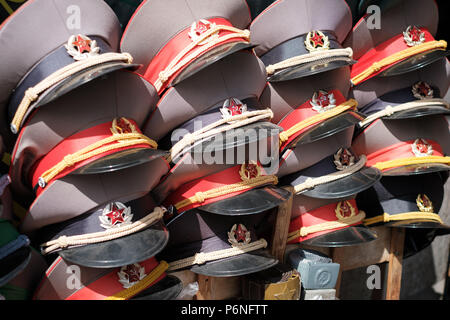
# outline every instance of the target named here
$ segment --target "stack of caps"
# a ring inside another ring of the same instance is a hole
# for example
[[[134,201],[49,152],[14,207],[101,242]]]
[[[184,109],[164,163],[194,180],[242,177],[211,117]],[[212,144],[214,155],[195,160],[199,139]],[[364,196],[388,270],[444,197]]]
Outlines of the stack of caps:
[[[27,210],[20,224],[20,232],[26,234],[45,257],[55,261],[44,277],[35,297],[39,299],[55,298],[64,299],[89,298],[82,293],[59,291],[54,296],[49,287],[59,288],[53,282],[64,284],[68,275],[64,267],[56,268],[57,264],[68,264],[84,268],[94,268],[98,274],[103,274],[107,270],[142,264],[146,267],[137,281],[133,272],[125,273],[123,283],[112,277],[94,285],[107,296],[128,299],[143,291],[149,300],[160,291],[171,289],[170,298],[174,298],[181,289],[181,281],[170,279],[164,274],[168,264],[157,262],[154,257],[168,243],[168,232],[162,220],[165,209],[154,204],[149,193],[168,171],[167,152],[159,150],[157,142],[142,133],[142,128],[149,114],[153,112],[159,97],[153,85],[134,72],[138,67],[129,53],[119,51],[121,29],[116,15],[103,0],[82,0],[77,2],[81,23],[76,23],[72,14],[73,2],[64,0],[60,1],[30,0],[0,26],[0,42],[5,48],[2,52],[0,87],[0,99],[2,136],[6,145],[12,148],[10,169],[11,189]],[[81,277],[81,286],[92,286],[90,279]]]
[[[405,256],[409,256],[424,248],[438,235],[449,234],[450,227],[444,223],[442,215],[448,214],[448,194],[444,190],[450,167],[450,132],[445,116],[450,114],[449,104],[444,98],[449,88],[450,65],[444,57],[448,55],[445,41],[435,39],[438,23],[438,8],[433,0],[415,1],[398,1],[394,5],[382,6],[383,29],[372,29],[367,17],[361,18],[344,43],[351,46],[358,62],[352,66],[351,79],[354,86],[351,94],[359,103],[359,110],[367,117],[358,124],[352,146],[357,153],[366,155],[368,166],[379,169],[384,177],[372,187],[357,196],[358,206],[366,212],[365,226],[384,226],[406,228]]]
[[[220,277],[248,275],[263,271],[269,278],[279,262],[269,252],[278,207],[294,194],[288,243],[327,247],[358,245],[377,239],[370,226],[385,224],[417,231],[408,234],[406,249],[411,255],[437,236],[449,230],[438,215],[448,209],[448,193],[443,191],[445,175],[450,167],[448,153],[450,149],[449,125],[442,116],[450,111],[445,99],[450,75],[445,41],[435,41],[438,11],[433,0],[378,1],[383,11],[383,29],[371,29],[366,15],[352,28],[352,10],[359,15],[374,1],[352,2],[350,8],[344,0],[285,0],[279,1],[213,0],[163,0],[141,1],[125,27],[104,0],[77,0],[77,14],[73,15],[73,1],[29,0],[0,25],[1,62],[0,67],[0,133],[7,152],[12,153],[7,179],[14,197],[26,209],[18,229],[0,240],[0,258],[8,263],[1,266],[2,289],[14,283],[25,268],[39,263],[27,263],[39,247],[49,267],[33,296],[37,299],[175,299],[183,287],[175,272],[188,269],[198,274]]]
[[[6,44],[19,33],[23,40],[15,47],[9,46],[0,69],[5,76],[0,81],[0,105],[6,116],[2,121],[10,123],[11,132],[3,132],[2,136],[12,149],[10,175],[12,188],[28,207],[20,227],[52,262],[34,295],[34,299],[174,299],[181,290],[181,281],[165,272],[189,267],[195,272],[220,276],[241,275],[269,268],[278,262],[267,251],[272,225],[267,223],[278,205],[290,197],[290,193],[275,186],[279,180],[270,172],[272,161],[278,159],[280,127],[272,123],[273,112],[258,101],[266,83],[266,71],[263,63],[253,52],[247,28],[251,19],[245,0],[217,1],[207,6],[201,0],[144,1],[137,9],[122,34],[119,22],[109,6],[102,0],[83,0],[77,3],[83,24],[59,17],[71,4],[65,0],[55,3],[42,0],[30,0],[0,27],[0,43]],[[67,288],[68,267],[81,274],[80,283]],[[189,254],[196,258],[186,264]],[[190,236],[185,235],[189,224]]]
[[[351,48],[342,44],[352,27],[352,15],[345,1],[311,1],[285,0],[272,3],[253,20],[250,28],[253,41],[259,45],[254,50],[265,64],[269,82],[260,100],[271,107],[274,114],[272,121],[284,129],[280,136],[280,158],[277,176],[281,178],[280,185],[291,185],[295,191],[288,238],[288,243],[302,243],[319,246],[342,246],[359,244],[376,239],[376,235],[362,224],[366,214],[356,206],[355,198],[356,194],[370,187],[381,178],[380,170],[366,166],[366,157],[351,149],[352,138],[356,125],[365,118],[357,110],[357,100],[347,98],[350,90],[350,66],[356,63]],[[321,15],[316,12],[329,12]]]
[[[180,0],[172,1],[159,0],[145,2],[136,10],[121,39],[121,51],[130,52],[141,67],[136,71],[154,85],[160,97],[156,107],[144,125],[143,132],[170,152],[167,159],[171,166],[170,171],[152,191],[153,197],[167,209],[165,219],[170,235],[168,246],[157,256],[169,263],[169,272],[189,269],[195,273],[220,277],[243,275],[270,268],[278,261],[268,253],[268,242],[271,238],[272,225],[266,222],[274,218],[275,208],[289,197],[291,193],[276,187],[277,177],[271,173],[271,163],[278,158],[278,146],[280,127],[270,122],[274,113],[260,102],[259,98],[266,84],[266,71],[263,63],[250,49],[254,47],[250,40],[249,26],[251,18],[246,2],[242,0],[213,1],[206,6],[202,0]]]

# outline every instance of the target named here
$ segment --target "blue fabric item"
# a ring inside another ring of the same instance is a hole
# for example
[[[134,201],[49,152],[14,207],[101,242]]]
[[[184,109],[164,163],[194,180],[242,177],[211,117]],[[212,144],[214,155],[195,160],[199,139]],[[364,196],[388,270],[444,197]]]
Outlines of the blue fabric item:
[[[28,246],[30,245],[30,241],[28,237],[25,235],[19,235],[16,239],[1,247],[0,248],[0,260],[4,258],[14,252],[23,247]]]

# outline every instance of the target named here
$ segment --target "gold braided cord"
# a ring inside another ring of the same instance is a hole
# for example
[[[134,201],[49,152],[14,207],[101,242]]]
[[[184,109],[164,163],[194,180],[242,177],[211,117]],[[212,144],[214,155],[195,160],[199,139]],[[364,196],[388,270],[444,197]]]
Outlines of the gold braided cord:
[[[304,182],[300,184],[294,186],[294,190],[295,194],[297,194],[304,190],[310,189],[318,185],[319,185],[335,181],[346,177],[358,171],[363,168],[366,162],[366,155],[361,155],[358,162],[348,167],[341,171],[334,172],[330,174],[316,178],[309,178]]]
[[[424,156],[422,157],[411,157],[392,160],[377,163],[372,166],[378,169],[381,170],[403,166],[417,164],[439,163],[446,164],[450,164],[450,156]]]
[[[291,241],[299,237],[304,237],[310,234],[322,231],[325,231],[349,226],[357,223],[363,221],[366,215],[364,211],[360,211],[356,216],[346,217],[337,221],[326,222],[319,224],[307,227],[302,227],[298,230],[293,231],[288,234],[287,242]]]
[[[250,32],[247,30],[243,30],[229,26],[221,25],[217,25],[202,34],[188,46],[183,49],[160,74],[154,85],[158,92],[161,88],[169,79],[169,78],[198,56],[217,44],[235,38],[243,38],[249,41],[250,37]],[[220,31],[229,31],[233,33],[212,40],[206,44],[200,45],[203,42],[208,38]],[[199,48],[185,57],[189,52],[199,45]]]
[[[172,271],[184,268],[189,266],[196,265],[200,265],[205,263],[209,261],[213,261],[221,259],[239,255],[248,252],[254,251],[263,248],[267,248],[267,242],[264,238],[259,239],[259,240],[245,244],[241,244],[237,246],[226,249],[205,253],[201,252],[194,255],[190,257],[182,259],[169,263],[168,271]]]
[[[83,60],[77,61],[58,70],[53,73],[33,87],[27,89],[21,102],[17,109],[11,124],[11,129],[14,134],[18,132],[22,124],[22,122],[27,111],[31,104],[38,99],[39,95],[48,89],[65,79],[83,70],[101,64],[114,61],[123,61],[126,63],[131,64],[133,60],[132,56],[128,53],[105,53],[100,55],[91,57]]]
[[[101,154],[107,152],[121,148],[135,145],[144,144],[148,145],[152,148],[157,149],[157,143],[144,135],[139,133],[124,133],[122,134],[114,134],[110,137],[100,140],[72,154],[67,155],[57,164],[43,173],[39,179],[41,182],[46,184],[56,176],[67,168],[72,166],[78,163]]]
[[[398,112],[409,110],[421,107],[433,105],[440,105],[448,109],[450,108],[450,104],[444,100],[436,98],[428,99],[408,102],[394,107],[388,105],[382,110],[372,114],[359,123],[359,126],[362,127],[367,125],[378,119],[386,116],[390,116]]]
[[[202,203],[208,199],[214,198],[232,193],[238,192],[254,188],[255,187],[271,183],[272,184],[277,184],[279,179],[274,175],[269,175],[265,176],[259,176],[255,178],[224,186],[216,188],[203,192],[198,192],[193,196],[183,200],[175,204],[175,208],[178,210],[189,205],[198,203]]]
[[[293,57],[277,63],[272,65],[268,65],[266,68],[268,75],[272,75],[274,73],[279,70],[284,69],[302,64],[316,61],[327,58],[337,58],[335,59],[341,58],[345,59],[353,56],[353,50],[350,48],[341,49],[321,50],[310,52],[309,54],[305,54]]]
[[[150,226],[161,219],[166,211],[166,209],[162,207],[156,207],[152,212],[139,220],[127,225],[115,227],[104,231],[81,235],[73,236],[61,236],[58,238],[41,244],[41,251],[44,255],[54,251],[54,250],[66,248],[69,246],[85,245],[113,240],[122,237],[133,234]]]
[[[273,112],[269,109],[264,110],[260,110],[248,112],[239,115],[235,115],[228,118],[219,120],[191,134],[186,135],[172,147],[171,152],[171,157],[168,159],[170,160],[174,158],[186,147],[193,144],[195,142],[215,135],[221,133],[259,121],[265,119],[271,119],[273,116]],[[216,127],[220,126],[229,122],[231,123],[227,125],[216,129]]]
[[[438,41],[432,41],[423,43],[419,45],[414,46],[395,53],[374,63],[369,67],[365,70],[351,79],[352,84],[355,85],[359,84],[361,82],[384,67],[407,58],[423,52],[438,48],[442,49],[446,49],[447,45],[447,42],[443,40]]]
[[[385,223],[392,221],[398,221],[418,219],[423,219],[432,220],[437,222],[443,225],[443,222],[439,215],[434,213],[418,212],[410,212],[406,213],[396,214],[391,215],[387,213],[381,215],[366,219],[362,222],[366,225],[370,225],[382,222]]]
[[[280,145],[287,141],[290,137],[305,128],[309,126],[324,120],[331,118],[340,114],[350,109],[355,109],[358,105],[356,100],[350,99],[336,107],[308,118],[297,123],[290,128],[280,133]]]
[[[168,268],[168,263],[164,261],[161,261],[158,266],[154,269],[147,275],[141,280],[129,288],[123,290],[109,297],[105,298],[105,300],[126,300],[136,295],[145,289],[149,286],[161,276]]]

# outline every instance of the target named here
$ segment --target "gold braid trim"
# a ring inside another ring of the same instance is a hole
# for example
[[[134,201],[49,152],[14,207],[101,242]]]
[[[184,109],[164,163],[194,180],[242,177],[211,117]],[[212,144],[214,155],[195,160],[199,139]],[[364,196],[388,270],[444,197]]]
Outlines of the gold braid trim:
[[[378,72],[382,68],[391,64],[402,60],[420,53],[434,49],[446,49],[447,45],[447,41],[441,40],[439,41],[432,41],[424,43],[405,49],[381,60],[373,63],[370,67],[365,70],[351,79],[352,84],[356,85],[363,81],[374,73]]]
[[[438,163],[446,164],[450,164],[450,157],[448,156],[442,157],[444,156],[426,156],[422,157],[411,157],[392,160],[381,162],[376,163],[376,164],[372,166],[378,169],[381,170],[403,166],[415,164]]]
[[[146,144],[155,149],[157,148],[157,143],[144,135],[139,133],[113,133],[112,136],[101,140],[86,147],[72,154],[67,155],[57,164],[43,173],[39,179],[39,187],[44,188],[46,184],[65,169],[85,160],[109,151],[125,147],[142,144]]]
[[[259,176],[255,178],[224,186],[213,189],[203,192],[198,192],[193,196],[183,200],[175,204],[175,208],[178,210],[189,205],[197,203],[203,203],[205,200],[218,197],[224,195],[241,191],[251,189],[258,186],[270,183],[273,184],[277,184],[279,179],[274,175],[269,175],[265,176]]]
[[[161,261],[158,266],[154,269],[146,276],[141,280],[129,288],[123,290],[117,293],[112,296],[105,298],[105,300],[126,300],[136,295],[145,289],[149,286],[161,276],[167,269],[169,265],[166,261]]]
[[[385,223],[392,221],[399,221],[417,219],[426,219],[435,221],[441,224],[444,224],[438,214],[433,213],[415,212],[410,212],[408,213],[404,213],[392,215],[385,213],[382,215],[366,219],[362,222],[366,225],[370,225],[382,222]]]
[[[349,99],[349,100],[332,109],[326,111],[318,114],[299,122],[290,128],[280,133],[280,145],[287,141],[291,136],[305,128],[311,125],[338,115],[348,110],[352,109],[354,110],[358,105],[357,101],[353,99]]]
[[[326,222],[319,224],[307,227],[302,227],[298,230],[293,231],[288,234],[287,242],[291,241],[299,237],[304,237],[312,233],[340,228],[341,227],[346,227],[357,223],[364,220],[365,216],[366,216],[364,211],[360,211],[357,215],[350,217],[343,218],[338,221],[334,221]]]

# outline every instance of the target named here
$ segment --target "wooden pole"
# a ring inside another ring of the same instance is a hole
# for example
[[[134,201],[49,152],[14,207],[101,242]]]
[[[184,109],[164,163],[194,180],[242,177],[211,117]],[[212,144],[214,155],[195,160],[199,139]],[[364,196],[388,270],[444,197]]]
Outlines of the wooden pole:
[[[288,232],[291,217],[293,197],[292,195],[290,198],[278,207],[276,222],[274,227],[270,250],[271,254],[281,262],[284,262],[284,257],[286,248]],[[285,189],[293,194],[294,190],[293,186],[288,186],[283,188]]]
[[[226,300],[230,299],[239,298],[242,296],[242,277],[238,276],[228,277],[214,277],[202,275],[199,274],[197,279],[199,287],[199,291],[196,295],[196,300]]]
[[[445,277],[444,275],[445,281],[445,286],[443,296],[443,300],[450,300],[450,251],[449,249],[448,258],[448,262]]]
[[[201,275],[200,274],[197,276],[197,280],[199,288],[199,289],[196,295],[196,300],[211,300],[211,282],[214,281],[212,277]]]
[[[402,228],[392,228],[391,233],[391,238],[390,251],[387,281],[386,296],[386,300],[399,300],[400,298],[401,284],[402,272],[403,250],[404,246],[405,230]]]

